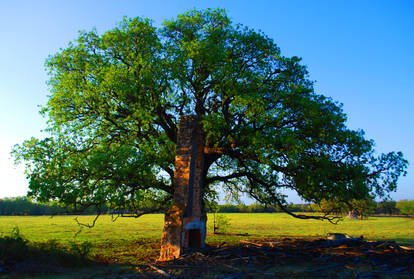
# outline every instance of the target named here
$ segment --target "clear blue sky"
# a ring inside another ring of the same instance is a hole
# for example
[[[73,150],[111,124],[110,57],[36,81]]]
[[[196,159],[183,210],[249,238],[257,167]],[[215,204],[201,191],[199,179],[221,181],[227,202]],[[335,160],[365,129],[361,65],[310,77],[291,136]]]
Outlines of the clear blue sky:
[[[170,19],[193,8],[225,8],[233,21],[262,31],[275,40],[285,56],[300,56],[310,72],[310,79],[316,81],[316,92],[329,96],[341,103],[348,116],[348,125],[354,129],[364,129],[368,138],[375,140],[377,152],[402,151],[410,162],[414,165],[414,91],[414,1],[381,0],[363,1],[324,1],[320,0],[288,1],[166,1],[157,0],[147,1],[108,1],[102,0],[38,1],[0,0],[0,13],[1,40],[0,49],[0,197],[25,195],[28,190],[22,167],[15,168],[9,154],[11,146],[33,136],[42,137],[40,129],[45,128],[45,121],[38,113],[38,106],[46,103],[48,91],[45,83],[47,79],[44,62],[48,55],[55,53],[77,37],[78,30],[89,30],[95,27],[101,33],[114,27],[124,16],[131,17],[139,16],[153,19],[156,26],[160,26],[165,19]],[[398,191],[391,196],[395,199],[414,199],[414,168],[410,166],[406,177],[401,178]],[[294,196],[291,201],[298,202]]]

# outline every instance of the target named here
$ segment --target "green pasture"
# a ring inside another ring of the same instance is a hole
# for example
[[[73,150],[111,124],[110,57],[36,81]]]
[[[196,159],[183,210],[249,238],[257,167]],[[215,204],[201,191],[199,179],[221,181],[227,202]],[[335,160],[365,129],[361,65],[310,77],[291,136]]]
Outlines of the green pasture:
[[[56,241],[64,245],[70,245],[74,243],[90,242],[92,245],[91,256],[96,259],[104,261],[120,263],[137,264],[156,259],[159,251],[159,243],[163,226],[163,214],[152,214],[137,218],[120,218],[113,222],[111,216],[101,216],[93,228],[80,227],[74,220],[75,216],[57,216],[53,217],[43,216],[0,216],[0,237],[9,235],[13,228],[18,227],[22,236],[31,242],[36,243],[51,241]],[[402,245],[414,246],[414,218],[392,217],[371,217],[366,220],[351,220],[345,219],[336,226],[325,221],[311,220],[302,220],[280,213],[229,213],[223,215],[229,220],[230,224],[226,229],[226,234],[212,235],[212,223],[213,215],[209,215],[207,244],[215,245],[225,243],[229,245],[238,243],[242,240],[292,238],[320,238],[331,232],[346,233],[354,237],[364,236],[366,240],[393,240]],[[78,216],[80,222],[89,223],[93,221],[94,216]]]

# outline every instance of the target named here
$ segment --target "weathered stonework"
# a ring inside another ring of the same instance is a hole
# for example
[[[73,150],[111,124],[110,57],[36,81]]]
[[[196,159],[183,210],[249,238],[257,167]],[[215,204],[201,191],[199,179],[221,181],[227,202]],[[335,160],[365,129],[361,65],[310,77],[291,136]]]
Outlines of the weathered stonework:
[[[207,219],[203,204],[203,183],[202,179],[204,164],[204,140],[202,131],[196,116],[190,115],[181,116],[178,135],[175,162],[174,185],[174,203],[172,207],[165,215],[165,221],[161,244],[160,260],[165,261],[172,260],[179,257],[184,248],[204,248],[206,232],[206,221]]]

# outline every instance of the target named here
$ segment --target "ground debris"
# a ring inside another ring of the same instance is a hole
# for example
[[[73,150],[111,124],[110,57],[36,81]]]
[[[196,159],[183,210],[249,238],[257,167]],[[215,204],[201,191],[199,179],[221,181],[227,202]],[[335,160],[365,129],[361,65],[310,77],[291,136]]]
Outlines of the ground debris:
[[[310,278],[365,278],[391,278],[414,278],[414,250],[407,247],[402,247],[392,241],[365,241],[362,237],[356,238],[349,237],[337,238],[319,239],[314,240],[296,239],[290,239],[242,240],[239,245],[229,245],[221,243],[207,247],[202,250],[187,250],[183,256],[170,262],[157,263],[156,268],[166,273],[164,275],[152,268],[148,272],[158,273],[158,278],[170,276],[170,278],[212,278],[216,279],[247,278]]]
[[[158,273],[167,278],[173,278],[170,274],[159,268],[153,265],[149,264],[148,266],[152,269],[156,271]]]

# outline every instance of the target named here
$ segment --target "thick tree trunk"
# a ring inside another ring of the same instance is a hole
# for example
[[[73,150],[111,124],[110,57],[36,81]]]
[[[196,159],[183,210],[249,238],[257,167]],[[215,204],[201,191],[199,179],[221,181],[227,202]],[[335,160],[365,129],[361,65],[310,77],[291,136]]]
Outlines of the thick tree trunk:
[[[160,261],[165,261],[172,260],[180,256],[184,248],[204,248],[206,232],[206,222],[207,218],[203,203],[204,137],[198,120],[196,116],[188,115],[186,116],[181,116],[177,141],[177,145],[175,161],[174,186],[174,200],[172,208],[165,215],[165,220],[164,229],[161,242]]]

